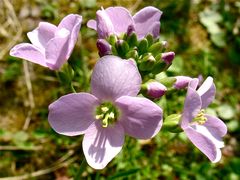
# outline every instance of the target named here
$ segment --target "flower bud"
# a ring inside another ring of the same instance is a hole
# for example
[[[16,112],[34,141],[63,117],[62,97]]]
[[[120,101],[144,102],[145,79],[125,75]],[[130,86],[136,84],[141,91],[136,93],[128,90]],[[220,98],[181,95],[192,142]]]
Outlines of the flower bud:
[[[167,53],[162,53],[162,56],[161,57],[164,62],[168,65],[170,65],[172,62],[175,56],[175,53],[173,52],[165,52]]]
[[[127,36],[133,35],[131,34],[135,32],[135,29],[133,25],[134,24],[132,24],[128,26],[127,31]]]
[[[148,83],[147,84],[147,95],[150,97],[155,98],[159,98],[163,96],[167,90],[167,88],[162,84],[158,82],[150,82]]]
[[[117,51],[119,56],[123,58],[125,58],[125,56],[129,50],[129,46],[127,42],[123,40],[118,40],[115,45]]]
[[[148,48],[148,42],[146,38],[143,38],[139,43],[138,47],[138,51],[140,55],[146,53]]]
[[[132,58],[136,60],[138,58],[138,54],[137,50],[133,49],[134,50],[130,50],[126,55],[126,59]]]
[[[127,38],[127,42],[129,46],[129,47],[133,47],[137,46],[138,42],[137,36],[135,32],[132,32],[131,35],[130,34]]]
[[[187,87],[189,82],[193,79],[192,78],[187,76],[177,76],[175,77],[176,81],[173,86],[174,86],[174,88],[178,89],[182,89]]]
[[[103,56],[112,54],[112,50],[110,49],[112,49],[110,44],[104,39],[98,39],[97,42],[97,47],[99,51],[99,56],[101,57]]]
[[[153,57],[151,53],[149,53],[145,55],[139,62],[140,63],[139,68],[141,71],[148,71],[152,70],[152,69],[154,66],[156,61],[154,57]]]

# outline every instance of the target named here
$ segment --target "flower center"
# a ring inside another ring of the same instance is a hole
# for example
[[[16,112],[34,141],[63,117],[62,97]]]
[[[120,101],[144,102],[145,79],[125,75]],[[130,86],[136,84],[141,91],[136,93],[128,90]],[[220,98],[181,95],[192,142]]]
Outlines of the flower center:
[[[103,103],[99,106],[96,108],[96,114],[95,118],[102,121],[102,127],[107,128],[109,124],[113,124],[117,119],[119,115],[119,111],[118,110],[111,102],[105,102]]]
[[[206,112],[202,109],[193,120],[193,121],[199,123],[197,124],[201,125],[205,123],[207,119],[204,115],[204,112]]]

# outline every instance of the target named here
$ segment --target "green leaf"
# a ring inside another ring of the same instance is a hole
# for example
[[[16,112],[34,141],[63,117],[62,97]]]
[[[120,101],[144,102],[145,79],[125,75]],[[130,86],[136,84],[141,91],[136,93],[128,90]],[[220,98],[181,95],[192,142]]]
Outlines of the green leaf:
[[[232,119],[234,117],[235,113],[234,109],[229,105],[227,104],[223,104],[217,108],[217,111],[220,117],[220,118],[227,119]]]

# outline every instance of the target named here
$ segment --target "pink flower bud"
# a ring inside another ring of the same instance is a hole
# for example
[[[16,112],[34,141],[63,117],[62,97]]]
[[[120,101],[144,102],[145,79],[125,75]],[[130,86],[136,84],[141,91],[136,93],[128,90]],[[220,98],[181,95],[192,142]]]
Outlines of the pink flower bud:
[[[161,57],[164,62],[169,65],[170,64],[171,64],[175,56],[175,53],[173,52],[165,52],[167,53],[162,53],[162,57]]]
[[[148,95],[153,98],[159,98],[164,95],[167,90],[167,88],[162,84],[158,82],[150,82],[148,83],[147,84],[147,95]]]
[[[175,79],[176,77],[176,81],[174,85],[173,84],[174,88],[178,89],[182,89],[187,87],[189,82],[193,79],[192,78],[187,76],[176,76]]]
[[[111,45],[104,39],[98,39],[97,42],[97,47],[99,51],[99,56],[101,57],[106,55],[110,55],[112,53],[111,49]]]

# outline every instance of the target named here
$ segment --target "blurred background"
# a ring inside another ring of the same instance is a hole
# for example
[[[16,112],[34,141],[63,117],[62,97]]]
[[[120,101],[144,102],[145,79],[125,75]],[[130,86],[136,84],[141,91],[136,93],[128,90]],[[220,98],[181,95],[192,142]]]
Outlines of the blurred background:
[[[213,164],[196,148],[190,142],[183,133],[177,134],[166,132],[160,132],[153,140],[140,141],[127,137],[122,151],[104,170],[96,171],[89,167],[82,173],[82,179],[210,179],[219,179],[234,180],[240,179],[240,150],[239,146],[240,130],[239,120],[240,114],[240,33],[240,0],[150,0],[146,1],[140,0],[125,1],[121,0],[70,0],[0,0],[0,7],[0,180],[4,177],[13,177],[11,179],[50,179],[67,180],[75,176],[83,159],[83,155],[81,146],[82,136],[68,137],[56,134],[50,127],[47,120],[48,110],[48,105],[61,96],[72,91],[69,87],[59,82],[59,75],[49,69],[9,56],[9,51],[15,44],[28,41],[25,33],[36,28],[40,21],[47,21],[57,25],[65,15],[72,13],[82,14],[83,18],[81,33],[70,60],[78,62],[81,69],[80,73],[74,76],[74,86],[78,92],[88,90],[91,70],[99,56],[96,47],[96,32],[86,28],[87,21],[95,17],[96,10],[102,6],[106,8],[110,6],[123,6],[130,10],[133,14],[145,6],[155,6],[164,12],[161,18],[161,39],[169,42],[169,50],[177,53],[173,64],[167,72],[167,76],[185,75],[193,77],[203,76],[204,80],[208,76],[213,76],[217,89],[216,99],[207,110],[209,114],[214,114],[221,118],[228,126],[228,133],[224,138],[225,146],[222,150],[223,156],[219,163]],[[164,116],[174,113],[180,113],[182,109],[186,91],[172,92],[163,97],[159,102],[164,111]],[[69,77],[60,77],[61,82]]]

